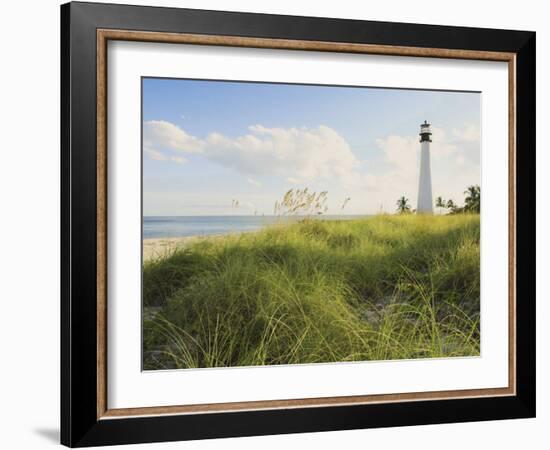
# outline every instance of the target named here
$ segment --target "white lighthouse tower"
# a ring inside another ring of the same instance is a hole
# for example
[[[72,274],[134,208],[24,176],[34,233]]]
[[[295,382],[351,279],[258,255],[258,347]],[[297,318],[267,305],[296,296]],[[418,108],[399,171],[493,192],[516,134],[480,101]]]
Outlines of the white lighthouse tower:
[[[431,179],[430,154],[431,132],[430,125],[425,121],[420,127],[420,135],[421,151],[420,166],[419,185],[418,196],[417,213],[432,214],[433,212],[432,188]]]

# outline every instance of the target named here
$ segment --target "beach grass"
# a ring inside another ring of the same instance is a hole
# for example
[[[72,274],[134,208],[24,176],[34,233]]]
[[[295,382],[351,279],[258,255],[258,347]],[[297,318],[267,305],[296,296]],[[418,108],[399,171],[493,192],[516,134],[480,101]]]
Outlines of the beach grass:
[[[405,214],[401,215],[384,215],[354,220],[308,220],[270,225],[257,232],[198,241],[160,257],[146,261],[143,268],[143,366],[146,370],[180,368],[243,366],[471,356],[480,355],[479,308],[480,286],[480,222],[477,213],[439,216]]]

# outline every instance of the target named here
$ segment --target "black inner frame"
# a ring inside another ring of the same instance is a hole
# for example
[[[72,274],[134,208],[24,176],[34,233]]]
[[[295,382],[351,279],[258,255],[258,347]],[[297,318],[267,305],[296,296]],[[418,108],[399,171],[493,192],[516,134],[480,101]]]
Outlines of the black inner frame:
[[[78,2],[61,5],[61,409],[61,442],[70,447],[290,433],[535,417],[535,77],[535,32],[303,17],[167,8],[85,3]],[[96,32],[98,28],[354,43],[507,52],[516,54],[516,321],[516,396],[509,396],[271,410],[106,419],[97,420],[97,310],[96,143]]]

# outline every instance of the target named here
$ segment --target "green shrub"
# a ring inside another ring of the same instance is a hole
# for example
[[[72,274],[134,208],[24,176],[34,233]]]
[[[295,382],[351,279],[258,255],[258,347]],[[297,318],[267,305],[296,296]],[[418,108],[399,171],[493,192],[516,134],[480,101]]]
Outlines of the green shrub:
[[[306,221],[267,227],[259,232],[208,240],[177,251],[167,257],[146,263],[143,272],[143,304],[152,313],[144,323],[144,365],[145,369],[284,364],[479,355],[479,215],[464,214],[449,216],[384,216],[346,221]]]

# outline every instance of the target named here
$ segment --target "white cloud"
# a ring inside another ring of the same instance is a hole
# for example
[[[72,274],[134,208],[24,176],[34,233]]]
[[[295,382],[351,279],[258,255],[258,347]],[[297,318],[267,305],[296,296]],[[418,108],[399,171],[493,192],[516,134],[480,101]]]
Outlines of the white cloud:
[[[159,151],[149,148],[145,147],[145,152],[149,157],[150,159],[158,161],[165,161],[168,159],[164,154]]]
[[[220,133],[212,133],[204,138],[195,137],[174,124],[164,121],[150,121],[144,123],[144,151],[153,159],[183,163],[187,154],[193,154],[242,174],[248,184],[258,187],[263,185],[257,180],[263,175],[279,176],[291,185],[316,186],[320,189],[329,188],[332,195],[351,196],[354,200],[353,207],[355,212],[378,211],[382,206],[385,211],[395,211],[395,200],[403,194],[410,199],[411,205],[416,206],[420,149],[418,135],[389,135],[378,139],[374,142],[381,156],[369,162],[361,161],[355,156],[346,140],[333,129],[323,125],[311,128],[270,128],[260,125],[249,126],[248,133],[235,137],[228,136]],[[452,198],[460,204],[466,186],[479,183],[479,157],[480,139],[479,128],[469,126],[459,129],[445,130],[432,126],[433,138],[431,152],[433,195]]]
[[[257,187],[261,187],[262,185],[262,183],[258,181],[251,178],[247,178],[247,182],[252,185]]]
[[[247,201],[243,201],[239,203],[239,206],[243,207],[250,210],[254,210],[256,209],[256,205],[254,203]]]
[[[144,147],[156,150],[169,150],[180,151],[188,153],[203,153],[203,142],[187,133],[179,127],[170,122],[164,121],[149,121],[144,123],[143,135]]]
[[[150,159],[158,161],[170,161],[174,162],[178,164],[183,164],[187,162],[185,158],[181,156],[168,156],[157,150],[153,149],[149,147],[145,147],[144,151],[148,155]]]
[[[187,162],[187,161],[184,157],[178,156],[172,156],[171,155],[170,160],[177,163],[178,164],[183,164]]]
[[[479,126],[471,124],[461,130],[455,128],[452,133],[455,138],[468,142],[478,142],[480,139],[480,133]]]
[[[218,133],[211,133],[204,140],[191,135],[178,126],[166,121],[149,121],[144,123],[144,148],[151,150],[200,154],[212,161],[247,175],[259,175],[266,174],[277,175],[304,181],[320,178],[331,179],[345,179],[358,167],[359,162],[344,139],[333,129],[323,125],[313,128],[269,128],[259,125],[249,127],[249,133],[235,138]]]
[[[434,197],[440,195],[446,198],[452,198],[459,203],[462,201],[462,193],[469,184],[479,184],[479,146],[480,138],[479,129],[474,126],[468,126],[462,129],[455,129],[449,134],[445,130],[432,126],[432,142],[430,149],[432,176],[432,189]],[[417,136],[405,136],[392,135],[376,140],[376,144],[383,152],[385,160],[389,167],[383,174],[373,175],[375,190],[385,199],[384,203],[393,208],[392,200],[403,194],[410,199],[412,206],[416,206],[418,176],[419,172],[420,145]]]

